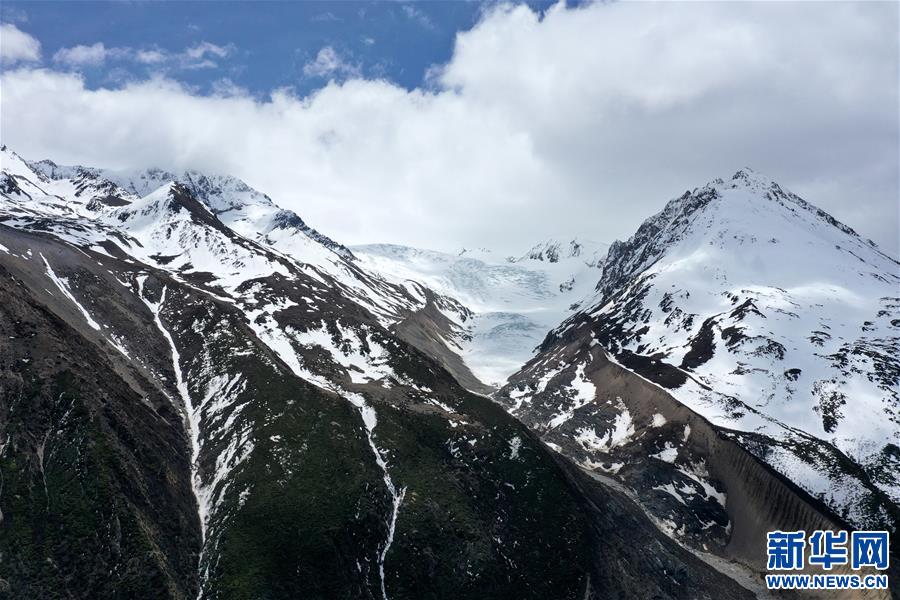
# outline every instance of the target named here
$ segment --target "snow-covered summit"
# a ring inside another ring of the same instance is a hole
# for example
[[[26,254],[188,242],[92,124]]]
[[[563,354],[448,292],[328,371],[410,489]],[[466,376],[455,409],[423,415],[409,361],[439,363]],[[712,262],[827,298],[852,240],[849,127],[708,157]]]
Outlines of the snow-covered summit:
[[[864,255],[872,255],[879,269],[884,269],[893,261],[879,250],[873,242],[863,239],[854,231],[825,212],[783,188],[776,182],[748,168],[737,171],[729,180],[718,179],[669,201],[661,212],[648,218],[627,241],[615,241],[609,248],[600,289],[605,297],[625,279],[649,267],[672,247],[690,234],[696,236],[704,231],[718,237],[717,245],[724,250],[739,250],[744,243],[753,244],[768,231],[772,234],[765,239],[776,255],[789,248],[773,246],[779,243],[778,233],[795,228],[802,231],[807,245],[814,244],[813,239],[826,239],[841,234],[846,248],[858,248]],[[790,278],[794,270],[788,262],[783,270]],[[732,237],[729,245],[729,231]]]
[[[49,160],[27,162],[19,159],[28,171],[34,173],[53,188],[52,192],[70,199],[74,196],[83,196],[89,199],[103,197],[111,200],[118,198],[117,206],[148,195],[174,181],[183,186],[225,224],[241,234],[264,242],[273,240],[290,250],[299,251],[311,261],[310,250],[316,250],[321,246],[343,258],[352,259],[352,253],[345,247],[306,224],[301,217],[292,211],[281,208],[267,195],[253,188],[237,177],[219,174],[206,174],[192,169],[177,173],[156,168],[133,170],[98,169],[80,166],[61,166]]]
[[[768,178],[744,168],[729,179],[718,179],[669,201],[661,212],[647,219],[631,238],[611,245],[596,295],[586,309],[555,332],[560,336],[579,319],[591,320],[595,335],[621,362],[670,389],[677,399],[721,426],[778,440],[780,445],[761,450],[767,462],[830,504],[852,512],[861,501],[851,480],[828,477],[838,469],[835,457],[795,452],[798,432],[833,446],[861,466],[871,481],[896,501],[900,500],[900,298],[900,264],[845,225]]]
[[[575,238],[567,241],[563,241],[556,239],[549,239],[536,244],[524,254],[518,257],[510,257],[506,260],[515,263],[521,263],[527,261],[544,261],[550,263],[556,263],[577,259],[581,260],[589,267],[601,266],[609,245],[581,240]]]
[[[189,171],[177,174],[158,169],[117,171],[78,166],[62,166],[48,160],[28,162],[6,147],[0,153],[0,222],[16,227],[43,230],[71,243],[105,253],[124,254],[171,271],[204,276],[216,285],[232,288],[249,279],[284,272],[286,262],[295,262],[305,271],[334,280],[353,299],[383,319],[398,319],[400,312],[414,308],[419,301],[407,292],[356,266],[351,251],[307,225],[298,214],[282,208],[267,196],[234,177]]]

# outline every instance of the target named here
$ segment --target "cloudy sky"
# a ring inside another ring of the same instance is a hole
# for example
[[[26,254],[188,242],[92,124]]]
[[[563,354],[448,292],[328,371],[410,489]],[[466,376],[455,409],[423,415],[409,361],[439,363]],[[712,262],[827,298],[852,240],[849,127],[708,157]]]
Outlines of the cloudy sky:
[[[474,2],[382,3],[5,3],[0,10],[0,140],[26,158],[116,168],[191,168],[237,175],[345,244],[388,241],[451,251],[483,245],[516,254],[543,238],[576,236],[606,242],[627,236],[671,197],[747,166],[767,174],[898,255],[900,165],[898,3],[715,3],[481,4]]]

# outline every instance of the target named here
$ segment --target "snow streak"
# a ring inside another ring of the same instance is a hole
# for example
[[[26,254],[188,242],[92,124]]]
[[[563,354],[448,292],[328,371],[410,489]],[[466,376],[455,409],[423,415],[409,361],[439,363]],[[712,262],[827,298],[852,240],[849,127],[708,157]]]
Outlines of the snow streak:
[[[387,537],[378,557],[379,573],[383,600],[388,600],[386,589],[384,570],[384,563],[393,540],[400,507],[405,496],[405,487],[398,490],[390,475],[387,462],[383,453],[377,446],[374,440],[374,434],[377,418],[374,408],[367,403],[362,395],[348,392],[329,381],[310,372],[303,367],[291,344],[291,337],[282,331],[275,320],[268,314],[264,320],[252,313],[248,315],[250,325],[259,339],[282,359],[296,376],[315,385],[331,391],[345,398],[359,410],[366,432],[368,441],[376,460],[383,473],[383,479],[392,499],[392,512],[387,522],[388,530]]]
[[[44,256],[40,254],[46,266],[48,276],[63,294],[67,298],[79,309],[87,321],[89,326],[96,330],[100,330],[99,324],[94,321],[86,309],[76,300],[74,296],[68,288],[67,279],[57,276]]]
[[[147,305],[154,317],[154,321],[157,327],[170,346],[172,360],[172,364],[176,379],[176,386],[183,402],[185,413],[185,420],[189,430],[191,442],[191,470],[192,488],[198,507],[198,514],[201,526],[201,552],[200,563],[202,563],[203,549],[206,539],[206,531],[209,508],[205,501],[198,466],[200,445],[199,412],[193,410],[186,381],[180,366],[180,356],[173,338],[162,322],[160,315],[166,297],[167,287],[163,287],[158,304],[146,299],[143,294],[143,286],[146,276],[142,276],[137,279],[139,298]],[[202,597],[202,585],[197,597]]]
[[[366,430],[369,443],[377,463],[383,472],[385,484],[392,498],[392,513],[388,523],[388,534],[384,546],[379,554],[378,561],[382,595],[384,600],[388,600],[386,589],[384,566],[385,559],[393,541],[397,519],[399,514],[400,507],[405,496],[406,488],[402,488],[398,491],[390,476],[387,463],[382,452],[376,445],[374,441],[374,429],[377,422],[375,410],[365,402],[364,398],[358,394],[347,394],[348,400],[358,408],[362,417]]]

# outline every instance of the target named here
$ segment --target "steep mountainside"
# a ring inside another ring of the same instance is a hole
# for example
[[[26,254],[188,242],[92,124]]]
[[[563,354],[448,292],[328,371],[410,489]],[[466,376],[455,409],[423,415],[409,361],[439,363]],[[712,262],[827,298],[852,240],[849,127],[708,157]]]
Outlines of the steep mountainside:
[[[600,276],[605,245],[574,240],[566,243],[550,240],[537,245],[520,257],[501,258],[486,249],[464,250],[457,255],[388,244],[359,246],[352,249],[361,264],[398,283],[415,281],[442,295],[457,300],[461,306],[442,311],[454,326],[442,328],[446,333],[441,339],[449,351],[460,356],[465,364],[484,386],[471,386],[477,391],[490,391],[504,384],[507,378],[529,359],[548,331],[577,309],[585,297],[590,295]]]
[[[751,594],[661,534],[626,494],[593,481],[570,468],[492,401],[464,390],[441,364],[397,333],[396,326],[430,309],[461,313],[465,309],[420,285],[392,283],[359,266],[353,254],[237,180],[189,173],[172,179],[156,170],[129,176],[25,161],[3,148],[0,195],[0,591],[13,597],[268,598],[624,598],[748,598]]]
[[[900,399],[900,309],[898,263],[825,213],[747,169],[727,181],[717,180],[669,202],[662,212],[648,219],[628,241],[612,244],[593,300],[548,335],[539,352],[495,397],[548,442],[589,470],[621,480],[638,493],[645,508],[677,537],[702,548],[727,548],[732,555],[745,554],[754,528],[778,521],[760,491],[799,487],[796,495],[827,520],[830,512],[858,527],[896,529],[900,519]],[[765,482],[751,489],[733,473],[751,464],[739,456],[746,451],[767,467],[758,472]],[[787,511],[794,501],[781,501]]]

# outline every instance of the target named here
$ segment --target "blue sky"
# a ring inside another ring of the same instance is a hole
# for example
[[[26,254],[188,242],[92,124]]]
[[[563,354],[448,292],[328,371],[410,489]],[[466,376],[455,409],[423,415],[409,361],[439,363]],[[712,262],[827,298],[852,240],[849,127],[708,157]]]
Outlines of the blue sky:
[[[423,85],[429,66],[450,60],[457,31],[471,29],[490,3],[457,0],[428,2],[75,2],[3,2],[2,20],[17,24],[40,41],[45,55],[52,58],[60,49],[102,43],[105,49],[128,48],[137,51],[161,51],[172,57],[204,41],[226,51],[222,57],[207,52],[208,63],[167,63],[143,64],[122,53],[112,53],[102,64],[77,66],[89,87],[112,86],[160,72],[208,94],[216,81],[225,78],[256,95],[289,85],[302,95],[323,85],[329,77],[345,77],[350,74],[371,78],[385,78],[408,89]],[[314,64],[322,48],[331,48],[343,63],[343,70],[327,73],[304,66]],[[539,11],[547,8],[552,2],[533,0],[527,3]]]
[[[900,256],[900,121],[899,4],[883,2],[598,2],[594,3],[360,2],[3,2],[0,6],[0,140],[25,158],[109,168],[195,169],[238,176],[334,239],[349,244],[387,241],[454,252],[461,247],[487,247],[515,255],[548,238],[609,242],[627,237],[670,198],[747,166],[765,174],[880,244],[889,253]]]

